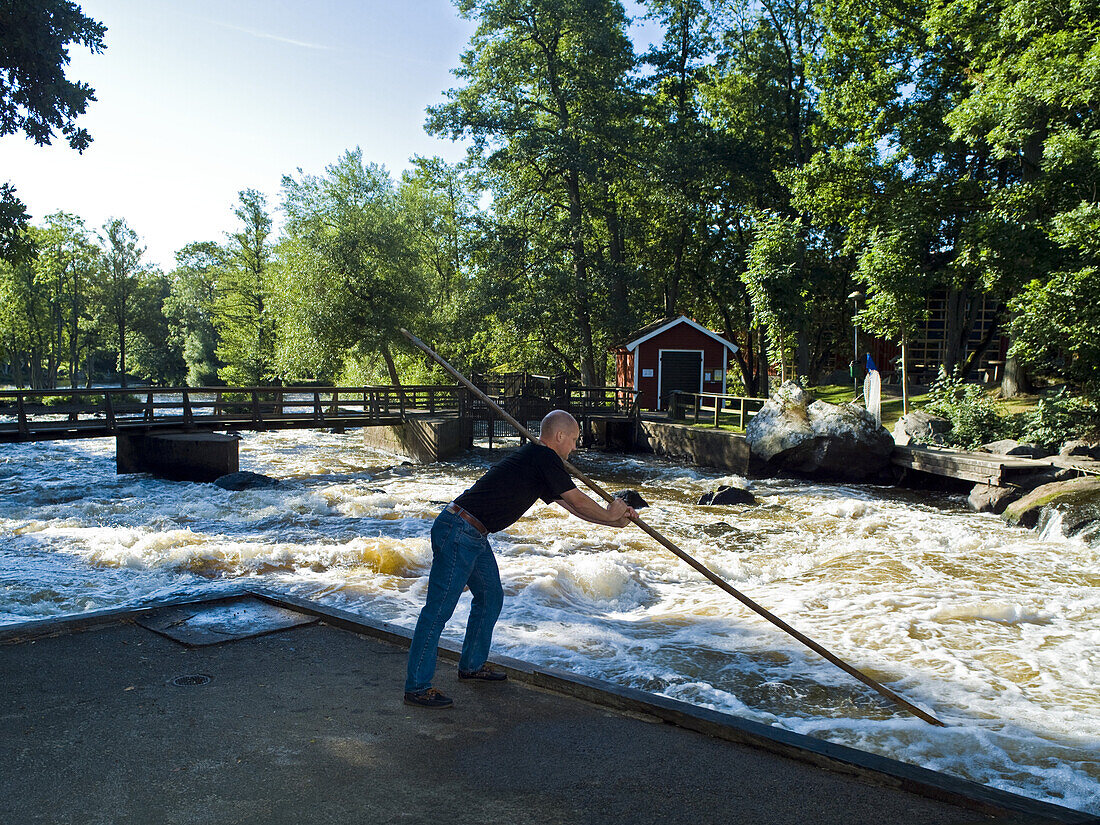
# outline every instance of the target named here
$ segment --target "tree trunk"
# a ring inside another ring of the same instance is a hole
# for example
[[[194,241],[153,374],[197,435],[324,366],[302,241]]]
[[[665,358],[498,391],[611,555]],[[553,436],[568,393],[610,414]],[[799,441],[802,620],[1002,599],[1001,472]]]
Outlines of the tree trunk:
[[[391,353],[388,344],[382,344],[381,351],[389,376],[391,384],[396,387],[402,387],[401,382]]]
[[[588,300],[587,263],[583,232],[583,215],[579,176],[577,170],[570,170],[565,177],[570,204],[574,277],[574,295],[575,317],[580,338],[581,350],[581,369],[582,381],[587,385],[594,385],[596,376],[593,339]]]
[[[757,356],[758,358],[757,379],[757,397],[770,397],[770,379],[769,370],[770,364],[767,349],[766,335],[762,326],[758,326],[758,334],[759,332]]]
[[[609,237],[609,255],[611,263],[610,284],[610,296],[613,308],[612,321],[616,328],[612,331],[618,339],[626,335],[633,329],[629,309],[629,295],[624,273],[626,262],[624,235],[616,204],[609,201],[606,223]]]
[[[1015,357],[1008,356],[1005,362],[1004,373],[1001,384],[1001,395],[1005,398],[1011,398],[1023,393],[1030,393],[1032,389],[1026,370]]]

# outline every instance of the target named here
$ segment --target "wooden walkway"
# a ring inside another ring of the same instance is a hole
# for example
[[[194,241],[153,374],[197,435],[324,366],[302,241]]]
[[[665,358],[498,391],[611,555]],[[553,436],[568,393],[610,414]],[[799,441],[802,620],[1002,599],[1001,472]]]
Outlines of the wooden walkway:
[[[1058,456],[1042,459],[1034,459],[981,452],[973,452],[921,445],[896,446],[891,458],[895,466],[927,473],[997,486],[1009,486],[1022,476],[1055,468],[1064,468],[1074,470],[1082,474],[1100,474],[1100,462],[1067,458]]]
[[[414,386],[332,387],[110,388],[34,391],[0,391],[0,443],[103,437],[154,431],[226,431],[334,428],[338,429],[399,424],[417,417],[461,417],[493,424],[494,415],[470,396],[465,388],[455,385],[420,385]],[[568,387],[549,399],[526,395],[500,399],[502,406],[537,420],[554,407],[566,408],[580,420],[634,415],[632,391],[614,387]]]

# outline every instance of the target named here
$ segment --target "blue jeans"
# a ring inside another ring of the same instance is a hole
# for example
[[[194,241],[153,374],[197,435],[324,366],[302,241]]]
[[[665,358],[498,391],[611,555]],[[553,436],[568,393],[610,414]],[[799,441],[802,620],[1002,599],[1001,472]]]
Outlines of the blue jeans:
[[[473,599],[458,668],[463,671],[476,671],[486,662],[496,621],[503,605],[503,592],[496,562],[488,540],[471,525],[457,515],[444,510],[435,520],[431,530],[433,560],[428,582],[426,601],[417,621],[410,646],[405,692],[420,692],[430,687],[435,670],[438,640],[446,623],[451,617],[465,586],[469,586]]]

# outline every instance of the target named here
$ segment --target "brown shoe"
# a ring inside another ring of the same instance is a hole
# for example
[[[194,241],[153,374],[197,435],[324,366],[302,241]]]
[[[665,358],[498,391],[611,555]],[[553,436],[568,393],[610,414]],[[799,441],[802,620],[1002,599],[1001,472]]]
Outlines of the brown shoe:
[[[507,676],[505,672],[498,670],[487,664],[477,670],[468,672],[459,670],[458,674],[459,680],[475,680],[497,682],[506,680]]]
[[[429,688],[423,691],[413,693],[409,692],[404,693],[404,704],[436,709],[448,708],[453,706],[453,700],[445,695],[436,688]]]

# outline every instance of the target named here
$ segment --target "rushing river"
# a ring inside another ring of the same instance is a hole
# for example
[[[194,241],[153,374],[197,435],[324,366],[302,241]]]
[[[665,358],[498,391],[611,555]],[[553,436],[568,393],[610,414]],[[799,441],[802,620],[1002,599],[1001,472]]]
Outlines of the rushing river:
[[[699,495],[721,483],[723,474],[648,457],[581,453],[574,457],[580,468],[612,489],[635,488],[652,504],[641,516],[752,598],[846,660],[948,723],[940,730],[906,714],[741,606],[637,530],[596,527],[540,503],[508,531],[493,537],[507,597],[493,650],[701,705],[1083,810],[1100,813],[1100,550],[1051,528],[1044,535],[1007,527],[996,516],[971,514],[961,500],[870,486],[830,486],[779,480],[754,481],[758,507],[696,507]],[[308,432],[247,434],[241,444],[241,467],[285,480],[272,488],[232,492],[211,485],[167,482],[144,476],[116,476],[111,439],[0,446],[0,624],[128,604],[173,594],[214,593],[244,579],[410,628],[414,623],[427,585],[430,519],[501,454],[477,449],[462,461],[410,467],[363,448],[357,435]],[[465,594],[445,635],[459,642],[470,600]]]

